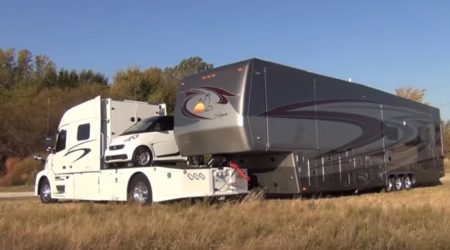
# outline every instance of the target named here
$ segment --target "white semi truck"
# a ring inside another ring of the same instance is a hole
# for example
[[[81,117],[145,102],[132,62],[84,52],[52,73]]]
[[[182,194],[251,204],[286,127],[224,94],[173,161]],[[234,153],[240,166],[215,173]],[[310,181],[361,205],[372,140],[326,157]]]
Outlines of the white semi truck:
[[[147,166],[112,164],[105,164],[105,152],[110,142],[135,123],[147,117],[165,115],[165,105],[151,105],[146,103],[133,101],[118,101],[96,97],[66,111],[61,120],[58,129],[55,146],[47,157],[44,170],[38,173],[35,186],[35,193],[40,196],[42,202],[47,203],[62,200],[126,201],[145,203],[158,202],[183,198],[204,197],[221,197],[232,195],[245,194],[247,190],[247,184],[243,170],[230,167],[217,168],[195,165],[191,166],[184,162],[178,162],[160,163],[155,161]],[[167,133],[166,130],[154,133]]]

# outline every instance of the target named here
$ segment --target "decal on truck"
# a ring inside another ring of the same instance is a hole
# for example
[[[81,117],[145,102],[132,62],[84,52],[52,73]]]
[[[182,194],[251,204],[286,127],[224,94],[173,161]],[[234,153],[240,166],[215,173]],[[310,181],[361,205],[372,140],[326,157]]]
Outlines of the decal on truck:
[[[88,140],[90,141],[83,142],[74,146],[67,150],[69,151],[63,156],[66,156],[75,152],[81,151],[83,152],[80,157],[79,157],[75,160],[72,163],[77,161],[84,157],[91,152],[91,149],[87,148],[77,148],[76,150],[76,147],[80,146],[80,145],[94,141],[96,140]]]

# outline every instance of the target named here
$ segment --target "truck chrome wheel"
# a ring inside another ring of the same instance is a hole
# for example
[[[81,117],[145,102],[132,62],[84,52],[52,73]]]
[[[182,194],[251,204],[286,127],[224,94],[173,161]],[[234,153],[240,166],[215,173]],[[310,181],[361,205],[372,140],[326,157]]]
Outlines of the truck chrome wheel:
[[[133,155],[133,163],[138,166],[146,166],[150,165],[151,161],[152,161],[152,157],[151,153],[149,149],[143,146],[141,146],[136,149]]]
[[[149,190],[147,188],[145,184],[141,182],[138,182],[134,188],[133,193],[133,198],[136,203],[143,204],[147,203]]]
[[[403,182],[402,177],[395,177],[394,182],[395,191],[396,189],[397,191],[402,189],[403,187]]]
[[[412,185],[412,180],[410,176],[407,175],[403,177],[403,180],[404,188],[407,190],[411,189],[413,184]]]
[[[51,203],[56,202],[56,200],[51,198],[51,188],[48,180],[46,179],[44,179],[41,183],[39,189],[39,193],[40,199],[42,203]]]
[[[152,201],[152,190],[149,182],[146,176],[142,174],[137,174],[139,175],[134,176],[131,181],[129,185],[128,196],[128,202],[140,204],[150,204]]]

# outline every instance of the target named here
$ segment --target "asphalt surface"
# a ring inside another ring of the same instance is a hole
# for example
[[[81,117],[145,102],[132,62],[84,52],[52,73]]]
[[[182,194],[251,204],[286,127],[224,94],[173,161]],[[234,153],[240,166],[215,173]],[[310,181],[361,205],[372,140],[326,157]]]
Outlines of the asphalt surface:
[[[22,198],[35,197],[34,192],[0,192],[0,199],[11,198]]]

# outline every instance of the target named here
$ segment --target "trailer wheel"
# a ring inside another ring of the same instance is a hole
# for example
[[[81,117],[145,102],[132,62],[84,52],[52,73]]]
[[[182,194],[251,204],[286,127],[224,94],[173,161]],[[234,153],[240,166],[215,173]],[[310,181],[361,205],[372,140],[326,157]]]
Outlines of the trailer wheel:
[[[399,176],[398,176],[394,178],[394,186],[395,190],[400,191],[398,190],[402,190],[404,185],[403,184],[403,178]]]
[[[40,182],[39,187],[39,193],[40,199],[42,203],[52,203],[57,202],[57,200],[51,198],[51,187],[49,182],[47,178],[45,178]]]
[[[132,161],[134,165],[139,166],[148,166],[151,164],[152,160],[152,156],[151,151],[146,147],[144,146],[140,146],[134,151]]]
[[[393,177],[389,177],[387,181],[387,182],[385,190],[387,192],[392,192],[394,188],[394,179]]]
[[[132,178],[132,179],[129,186],[128,193],[128,202],[133,203],[142,204],[150,204],[152,201],[152,190],[150,184],[148,180],[144,175],[140,174],[139,174]]]
[[[403,185],[406,190],[410,190],[412,187],[413,186],[412,179],[409,175],[405,175],[403,178]]]

